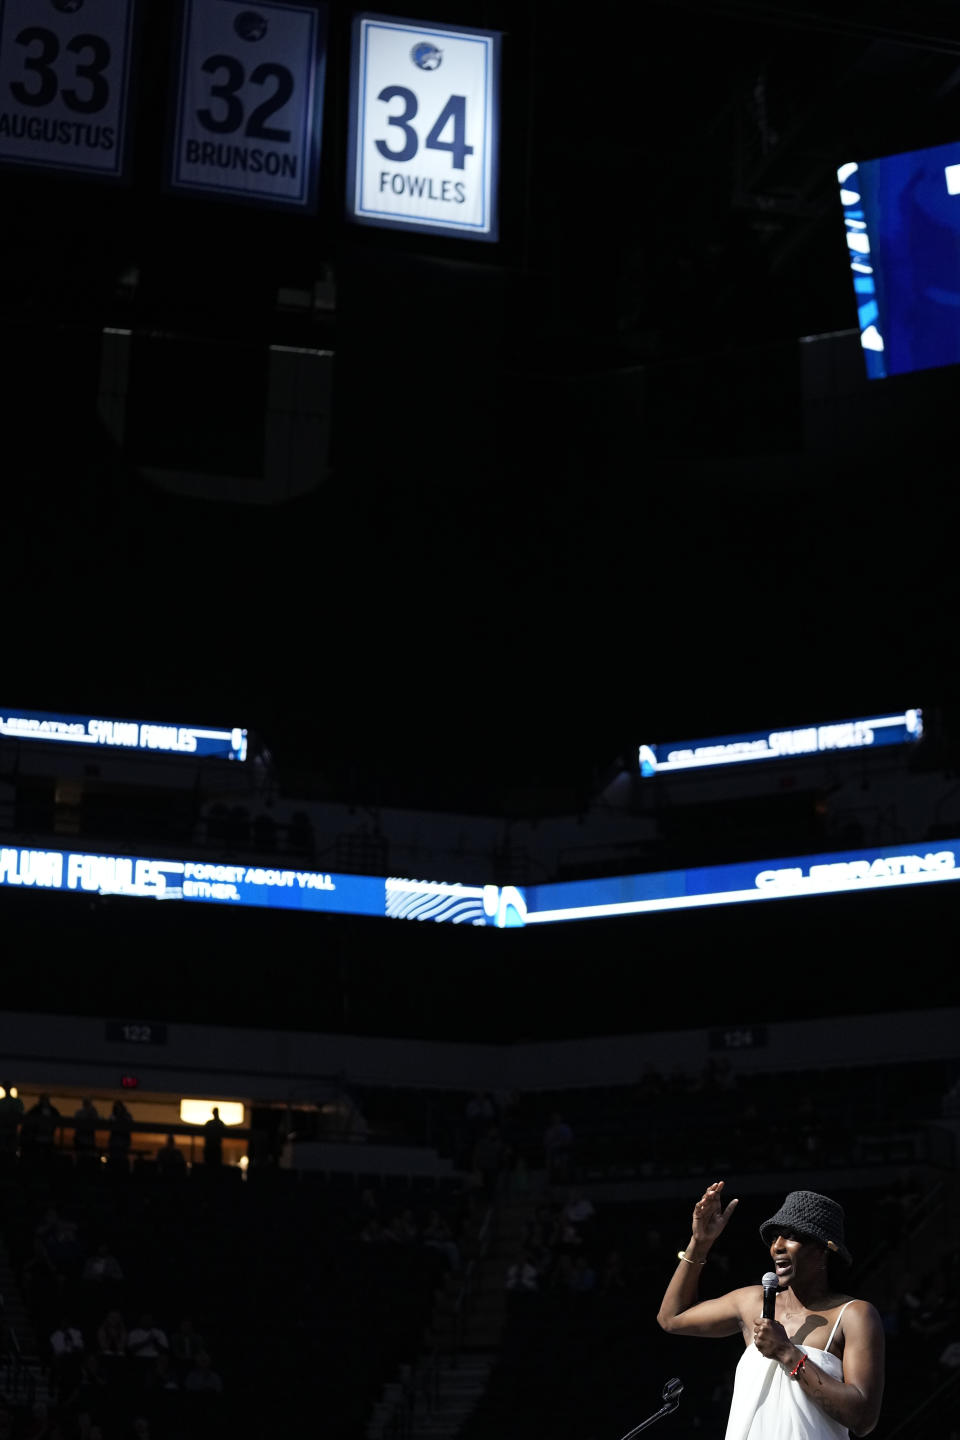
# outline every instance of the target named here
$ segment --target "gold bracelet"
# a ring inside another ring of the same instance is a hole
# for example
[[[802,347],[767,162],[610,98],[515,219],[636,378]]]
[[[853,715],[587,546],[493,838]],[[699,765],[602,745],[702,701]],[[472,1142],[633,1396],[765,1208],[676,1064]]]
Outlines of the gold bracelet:
[[[677,1258],[692,1266],[693,1265],[698,1264],[702,1266],[706,1264],[706,1260],[690,1260],[686,1255],[684,1250],[677,1251]]]

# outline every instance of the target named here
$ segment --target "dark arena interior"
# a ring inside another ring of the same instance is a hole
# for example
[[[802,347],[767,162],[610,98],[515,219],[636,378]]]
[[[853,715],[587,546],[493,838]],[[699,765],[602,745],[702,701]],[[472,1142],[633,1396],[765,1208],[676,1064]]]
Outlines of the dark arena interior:
[[[366,12],[337,0],[5,0],[0,7],[0,152],[3,370],[0,763],[0,1440],[263,1440],[281,1433],[337,1440],[617,1440],[659,1409],[667,1381],[683,1381],[678,1406],[654,1423],[663,1440],[724,1436],[741,1336],[694,1341],[656,1322],[698,1200],[717,1179],[740,1204],[702,1269],[702,1298],[756,1286],[772,1261],[758,1228],[796,1190],[841,1203],[854,1264],[836,1284],[871,1307],[887,1353],[879,1440],[960,1440],[960,986],[960,701],[956,583],[960,358],[960,12],[945,0],[657,0],[578,7],[527,0],[439,0]],[[856,1383],[848,1324],[843,1390]]]

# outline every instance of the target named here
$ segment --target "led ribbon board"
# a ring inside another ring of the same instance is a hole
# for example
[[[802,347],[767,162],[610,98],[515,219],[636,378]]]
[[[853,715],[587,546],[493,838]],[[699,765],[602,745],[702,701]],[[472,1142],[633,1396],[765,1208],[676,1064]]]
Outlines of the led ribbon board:
[[[54,714],[43,712],[6,710],[0,714],[0,737],[21,741],[35,741],[178,755],[191,755],[198,758],[217,757],[240,761],[247,759],[247,731],[237,728],[230,730],[168,725],[145,722]]]
[[[237,0],[183,0],[179,66],[169,178],[171,188],[310,211],[315,209],[320,154],[326,45],[326,7],[270,1],[253,5]]]
[[[526,889],[527,924],[602,918],[768,900],[860,892],[960,880],[960,840],[945,840],[932,852],[922,845],[845,852],[536,886]]]
[[[134,34],[135,0],[2,0],[0,7],[0,162],[117,181],[126,177],[129,133],[128,106]]]
[[[499,163],[499,33],[366,14],[357,17],[354,24],[348,146],[347,211],[350,219],[368,224],[493,241],[498,237],[497,198]]]
[[[869,379],[960,362],[960,141],[940,146],[841,166],[837,172],[863,352]]]
[[[642,777],[763,760],[789,760],[797,757],[915,742],[923,735],[922,711],[918,709],[899,714],[778,731],[752,732],[741,735],[655,745],[641,745],[638,752],[639,772]]]
[[[0,848],[0,886],[171,901],[196,902],[314,912],[419,919],[502,928],[523,925],[526,912],[522,892],[511,886],[467,886],[447,883],[274,868],[236,863],[185,861],[14,847]]]
[[[940,841],[937,851],[921,845],[854,851],[527,887],[470,886],[451,883],[273,868],[232,862],[185,861],[13,847],[0,848],[0,888],[5,887],[327,913],[341,913],[506,928],[761,901],[863,892],[960,880],[960,839]]]

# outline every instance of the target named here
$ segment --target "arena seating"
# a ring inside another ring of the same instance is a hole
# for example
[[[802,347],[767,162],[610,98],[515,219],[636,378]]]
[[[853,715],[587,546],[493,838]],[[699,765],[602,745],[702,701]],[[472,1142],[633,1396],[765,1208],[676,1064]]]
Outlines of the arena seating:
[[[460,1191],[449,1185],[411,1187],[402,1181],[377,1184],[362,1201],[360,1187],[272,1169],[243,1178],[241,1170],[195,1168],[190,1177],[170,1183],[143,1165],[119,1174],[106,1164],[90,1176],[76,1171],[71,1155],[59,1154],[51,1167],[8,1175],[0,1189],[0,1226],[10,1257],[23,1278],[42,1355],[54,1364],[47,1339],[64,1319],[82,1329],[87,1351],[96,1348],[96,1330],[107,1309],[120,1308],[130,1329],[145,1310],[169,1336],[185,1315],[204,1338],[224,1388],[219,1403],[202,1405],[158,1391],[152,1378],[126,1375],[122,1386],[99,1398],[97,1412],[108,1439],[125,1435],[138,1412],[146,1415],[161,1435],[226,1433],[255,1436],[278,1425],[302,1424],[310,1416],[330,1434],[359,1434],[379,1390],[400,1364],[413,1362],[420,1351],[446,1261],[438,1250],[390,1239],[371,1244],[361,1238],[368,1205],[387,1221],[410,1208],[420,1223],[428,1209],[438,1209],[458,1228],[463,1208]],[[36,1276],[37,1231],[52,1211],[74,1228],[75,1240],[54,1250],[50,1273]],[[104,1292],[82,1279],[83,1261],[105,1239],[122,1266],[124,1279]],[[60,1400],[74,1415],[81,1399],[69,1399],[79,1376],[54,1365]]]
[[[343,1440],[360,1440],[383,1386],[426,1354],[436,1302],[449,1277],[450,1256],[414,1238],[429,1210],[439,1210],[457,1237],[477,1205],[471,1146],[481,1128],[467,1120],[468,1095],[358,1086],[355,1093],[372,1134],[398,1143],[429,1140],[463,1167],[458,1178],[440,1181],[309,1174],[275,1167],[195,1167],[187,1177],[165,1178],[151,1161],[77,1164],[70,1150],[13,1164],[0,1177],[0,1232],[58,1394],[62,1440],[90,1440],[80,1416],[92,1414],[105,1440],[127,1440],[139,1414],[151,1432],[134,1440],[204,1440],[222,1432],[242,1440],[310,1423]],[[467,1424],[466,1440],[499,1440],[546,1429],[560,1440],[614,1440],[657,1406],[661,1386],[675,1372],[687,1383],[683,1403],[669,1427],[679,1440],[716,1425],[726,1406],[738,1342],[706,1347],[663,1335],[654,1318],[678,1245],[686,1239],[691,1201],[709,1178],[752,1179],[739,1216],[703,1273],[704,1294],[760,1279],[765,1259],[755,1227],[783,1198],[763,1177],[774,1169],[791,1188],[813,1170],[837,1173],[829,1191],[847,1206],[850,1241],[864,1270],[865,1291],[881,1308],[890,1344],[891,1416],[905,1419],[917,1376],[931,1395],[951,1383],[958,1257],[941,1233],[898,1294],[881,1277],[882,1257],[899,1250],[933,1166],[920,1173],[926,1123],[936,1121],[957,1068],[938,1064],[833,1069],[794,1075],[656,1075],[640,1062],[636,1086],[500,1097],[505,1171],[496,1203],[526,1214],[526,1242],[540,1253],[535,1293],[510,1293],[501,1353],[483,1400]],[[49,1337],[64,1320],[80,1327],[89,1352],[105,1311],[120,1308],[129,1327],[147,1310],[168,1335],[188,1316],[204,1339],[224,1393],[202,1399],[162,1388],[153,1372],[104,1386],[52,1355]],[[552,1187],[542,1173],[544,1128],[559,1111],[575,1136],[569,1173]],[[592,1197],[593,1214],[581,1224],[576,1245],[558,1238],[554,1224],[573,1188]],[[121,1264],[124,1280],[99,1287],[83,1277],[84,1263],[104,1241]],[[595,1272],[593,1283],[577,1291],[569,1273],[578,1246]],[[53,1220],[66,1222],[66,1240],[47,1244]],[[610,1254],[618,1255],[622,1281],[605,1279]],[[387,1224],[410,1210],[412,1235]],[[40,1440],[23,1417],[23,1440]]]
[[[565,1284],[561,1252],[545,1258],[537,1292],[513,1294],[501,1355],[482,1402],[463,1432],[465,1440],[521,1440],[535,1432],[563,1440],[615,1440],[657,1408],[665,1380],[678,1374],[685,1385],[681,1407],[660,1433],[686,1440],[705,1434],[722,1434],[736,1364],[743,1347],[739,1336],[713,1343],[666,1336],[655,1323],[659,1302],[673,1266],[677,1243],[689,1233],[687,1207],[676,1201],[599,1204],[584,1233],[584,1246],[597,1270],[597,1289],[575,1294]],[[934,1251],[916,1289],[898,1297],[873,1296],[880,1308],[887,1337],[888,1402],[884,1415],[884,1433],[892,1433],[926,1397],[936,1394],[944,1416],[956,1415],[960,1362],[943,1356],[952,1340],[960,1350],[960,1315],[955,1298],[960,1249]],[[731,1224],[705,1268],[701,1294],[706,1297],[759,1279],[764,1267],[764,1250],[754,1225]],[[865,1257],[887,1226],[890,1195],[880,1189],[835,1193],[848,1213],[848,1229]],[[603,1259],[612,1250],[619,1251],[625,1288],[603,1289]],[[773,1214],[784,1195],[750,1196],[750,1216]],[[851,1272],[840,1271],[840,1283],[861,1294],[857,1265]],[[902,1440],[939,1432],[922,1429],[906,1431]]]

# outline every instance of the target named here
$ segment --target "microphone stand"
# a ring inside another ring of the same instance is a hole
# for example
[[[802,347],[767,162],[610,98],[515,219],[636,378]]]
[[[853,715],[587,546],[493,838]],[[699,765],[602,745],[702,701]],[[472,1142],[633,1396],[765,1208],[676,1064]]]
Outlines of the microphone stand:
[[[631,1440],[659,1420],[677,1409],[679,1405],[679,1396],[683,1388],[679,1381],[672,1381],[664,1388],[664,1396],[665,1402],[660,1409],[639,1424],[624,1435],[620,1440]]]

